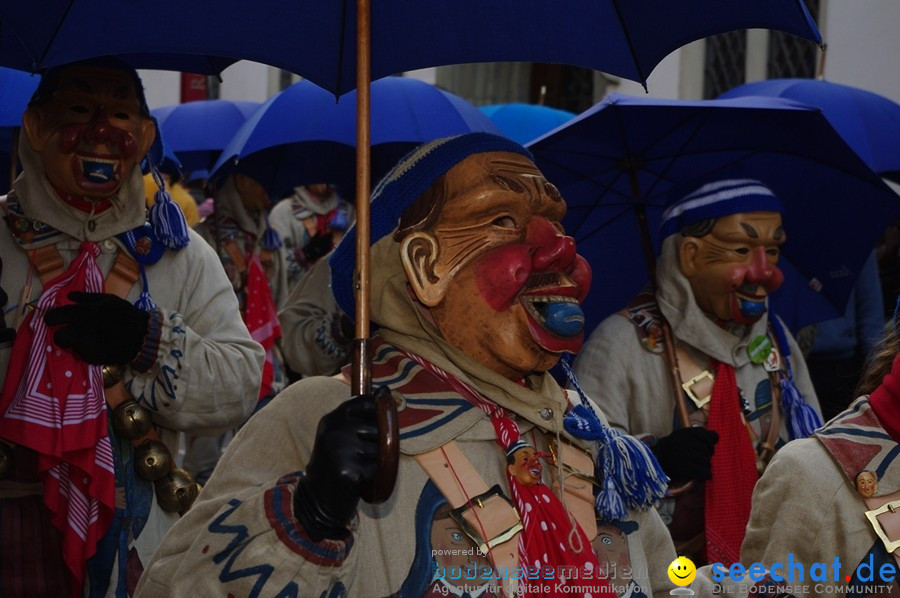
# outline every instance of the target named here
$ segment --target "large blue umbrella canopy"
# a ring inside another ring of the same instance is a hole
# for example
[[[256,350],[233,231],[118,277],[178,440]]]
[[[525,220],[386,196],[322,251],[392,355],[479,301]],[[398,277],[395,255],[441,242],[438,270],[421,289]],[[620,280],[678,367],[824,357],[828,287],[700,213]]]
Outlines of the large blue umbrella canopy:
[[[659,255],[659,227],[662,211],[675,199],[678,191],[720,173],[733,172],[735,168],[768,184],[785,204],[784,222],[787,237],[778,266],[785,272],[785,285],[771,296],[771,308],[793,329],[842,314],[858,272],[886,224],[900,214],[900,199],[852,150],[816,108],[779,98],[746,98],[700,101],[655,100],[614,94],[567,124],[529,145],[541,170],[559,189],[570,207],[563,223],[594,270],[593,288],[584,304],[588,332],[605,317],[625,306],[629,299],[649,281],[649,266],[644,251],[640,221],[643,213],[652,253]]]
[[[820,43],[820,36],[802,0],[570,0],[562,3],[543,0],[456,0],[449,2],[414,0],[371,2],[371,79],[419,68],[473,62],[528,61],[576,65],[643,82],[664,57],[689,42],[715,34],[743,28],[777,29]],[[247,59],[290,70],[339,95],[356,86],[356,3],[351,1],[219,0],[157,0],[151,3],[116,0],[43,0],[0,4],[0,63],[30,71],[101,55],[117,55],[137,67],[216,73],[236,59]]]
[[[40,81],[40,77],[27,72],[9,68],[0,67],[0,127],[21,127],[22,115],[32,95]]]
[[[160,131],[167,145],[178,158],[184,171],[208,170],[213,166],[224,148],[247,119],[261,104],[257,102],[223,100],[222,99],[196,101],[157,108],[150,112],[157,120]]]
[[[222,153],[210,177],[213,181],[235,172],[246,174],[261,183],[273,197],[279,197],[298,185],[326,182],[351,187],[355,178],[356,104],[355,91],[335,100],[334,95],[305,80],[296,83],[269,99],[245,122]],[[476,131],[502,134],[493,122],[473,105],[460,97],[417,79],[402,77],[389,77],[371,83],[371,123],[372,173],[375,180],[385,173],[405,154],[419,144],[438,138]]]
[[[742,85],[725,92],[720,99],[751,96],[764,96],[789,98],[821,109],[828,120],[844,139],[874,171],[900,183],[900,105],[887,97],[859,88],[820,80],[788,78],[766,80]]]
[[[508,103],[483,106],[479,108],[486,115],[500,128],[504,135],[522,144],[528,143],[562,125],[574,117],[575,113],[542,105],[521,103]]]
[[[13,160],[17,153],[13,145],[17,138],[16,131],[21,125],[22,116],[33,93],[40,81],[40,77],[32,74],[14,69],[0,67],[0,195],[5,194],[11,186],[11,176]]]

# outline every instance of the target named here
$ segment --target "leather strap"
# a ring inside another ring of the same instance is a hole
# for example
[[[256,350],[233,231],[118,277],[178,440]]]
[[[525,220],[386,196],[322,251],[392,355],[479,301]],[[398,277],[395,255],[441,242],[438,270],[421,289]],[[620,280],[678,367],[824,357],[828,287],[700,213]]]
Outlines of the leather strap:
[[[28,257],[42,284],[45,286],[48,281],[60,275],[64,270],[64,262],[57,249],[54,244],[49,244],[35,249],[27,250]]]
[[[489,540],[502,535],[519,523],[519,516],[511,502],[503,497],[495,495],[486,500],[474,500],[490,491],[483,479],[455,441],[451,441],[440,447],[414,457],[454,509],[468,508],[461,514],[469,526],[477,532],[480,537]],[[505,569],[511,573],[502,580],[506,596],[516,596],[516,581],[512,573],[519,565],[518,540],[520,534],[516,534],[486,551],[495,569]]]
[[[140,276],[140,272],[138,262],[125,252],[119,251],[111,269],[107,276],[105,288],[107,293],[116,295],[123,299],[127,297],[131,289],[137,281]]]
[[[563,500],[565,505],[589,540],[592,541],[598,534],[593,486],[598,480],[591,474],[594,470],[594,463],[590,454],[583,450],[570,444],[564,438],[558,445],[555,438],[548,436],[548,443],[554,458],[560,460],[563,480],[559,480],[558,468],[552,468],[553,483],[552,488],[553,492]]]
[[[684,390],[699,409],[709,402],[714,384],[714,375],[710,370],[700,368],[684,347],[676,343],[675,352],[679,370],[681,374]]]

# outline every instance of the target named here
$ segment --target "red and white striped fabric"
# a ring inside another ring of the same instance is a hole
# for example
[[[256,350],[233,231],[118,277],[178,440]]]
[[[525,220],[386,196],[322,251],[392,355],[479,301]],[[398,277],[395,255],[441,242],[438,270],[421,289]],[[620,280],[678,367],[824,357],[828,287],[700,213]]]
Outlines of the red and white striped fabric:
[[[96,545],[108,528],[115,508],[115,480],[112,449],[107,426],[107,413],[100,366],[87,364],[71,351],[59,348],[44,321],[44,315],[49,309],[69,304],[68,295],[72,291],[104,292],[104,280],[96,264],[99,248],[95,243],[81,244],[81,252],[65,272],[48,282],[36,307],[28,316],[18,331],[0,400],[0,437],[37,452],[39,470],[43,483],[43,501],[52,514],[53,525],[63,533],[63,557],[74,578],[73,595],[81,595],[85,576],[85,562],[96,552]]]
[[[266,274],[258,255],[248,256],[248,263],[246,293],[246,304],[244,312],[244,320],[252,338],[263,346],[266,352],[266,356],[263,368],[262,379],[258,399],[263,399],[271,394],[275,370],[274,365],[275,357],[273,351],[276,342],[282,335],[277,311]]]
[[[520,566],[539,571],[539,578],[545,580],[552,578],[552,583],[534,584],[542,589],[535,594],[529,584],[522,584],[520,596],[572,597],[594,598],[617,595],[601,572],[598,560],[585,533],[569,514],[560,500],[543,482],[531,485],[524,485],[509,473],[508,479],[512,496],[523,525],[523,530],[519,537]],[[489,415],[497,433],[497,442],[505,452],[520,439],[520,432],[509,411],[501,407],[465,383],[418,356],[407,352],[407,355],[427,370],[447,383],[449,387]],[[578,578],[568,579],[560,578],[560,571],[580,571]]]

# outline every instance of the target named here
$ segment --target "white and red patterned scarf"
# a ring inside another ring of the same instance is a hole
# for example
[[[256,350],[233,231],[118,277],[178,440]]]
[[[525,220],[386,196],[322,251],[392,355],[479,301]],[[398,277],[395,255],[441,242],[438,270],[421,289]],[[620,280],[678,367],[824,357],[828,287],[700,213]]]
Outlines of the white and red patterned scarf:
[[[519,537],[520,566],[543,572],[555,571],[555,579],[537,585],[543,589],[537,595],[524,583],[517,595],[558,597],[585,596],[615,596],[614,592],[606,579],[600,577],[600,565],[587,537],[576,521],[569,515],[560,499],[543,482],[525,486],[509,473],[507,475],[513,499],[523,524],[523,530]],[[406,353],[412,359],[446,383],[456,392],[489,415],[497,433],[497,442],[505,452],[520,439],[520,432],[509,411],[501,407],[465,383],[418,356]],[[580,571],[577,579],[559,579],[560,571]]]
[[[266,352],[266,356],[263,368],[262,379],[258,399],[263,399],[271,394],[275,371],[275,358],[274,351],[275,343],[282,335],[277,311],[266,274],[258,255],[252,253],[248,258],[246,293],[246,304],[244,312],[244,320],[252,338],[263,346]]]
[[[115,508],[115,477],[111,443],[108,432],[106,407],[101,367],[85,363],[74,353],[55,344],[52,332],[43,321],[47,310],[72,303],[67,296],[72,291],[104,292],[104,280],[95,260],[100,251],[96,243],[81,243],[80,253],[66,271],[47,283],[35,309],[27,316],[16,337],[6,378],[0,397],[0,437],[37,452],[39,472],[43,482],[43,501],[52,514],[52,522],[63,534],[63,557],[74,578],[73,595],[81,595],[85,576],[85,562],[95,553],[97,543],[107,530]]]

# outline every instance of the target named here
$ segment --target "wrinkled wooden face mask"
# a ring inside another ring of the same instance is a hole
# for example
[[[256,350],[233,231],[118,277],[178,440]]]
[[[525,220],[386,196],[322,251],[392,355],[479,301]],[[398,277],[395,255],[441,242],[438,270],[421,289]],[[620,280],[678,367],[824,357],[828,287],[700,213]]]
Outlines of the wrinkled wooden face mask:
[[[409,282],[419,301],[428,307],[440,332],[450,343],[488,367],[512,379],[552,367],[563,352],[575,352],[582,346],[584,320],[580,305],[590,288],[591,273],[586,261],[576,254],[574,239],[565,235],[560,222],[566,211],[565,201],[528,158],[514,153],[492,152],[473,155],[453,167],[445,176],[446,202],[433,228],[416,232],[404,238],[402,254]]]
[[[686,237],[681,241],[679,255],[682,272],[689,280],[697,305],[705,312],[721,321],[732,321],[746,325],[758,321],[766,312],[765,299],[782,284],[785,276],[777,266],[780,245],[786,240],[780,213],[759,211],[733,214],[719,218],[710,233],[702,237]]]
[[[45,103],[28,108],[23,117],[23,128],[32,149],[38,153],[47,177],[58,190],[74,196],[101,199],[113,195],[148,151],[155,137],[153,121],[142,114],[134,81],[129,73],[115,69],[92,66],[75,66],[61,73],[51,99]]]

